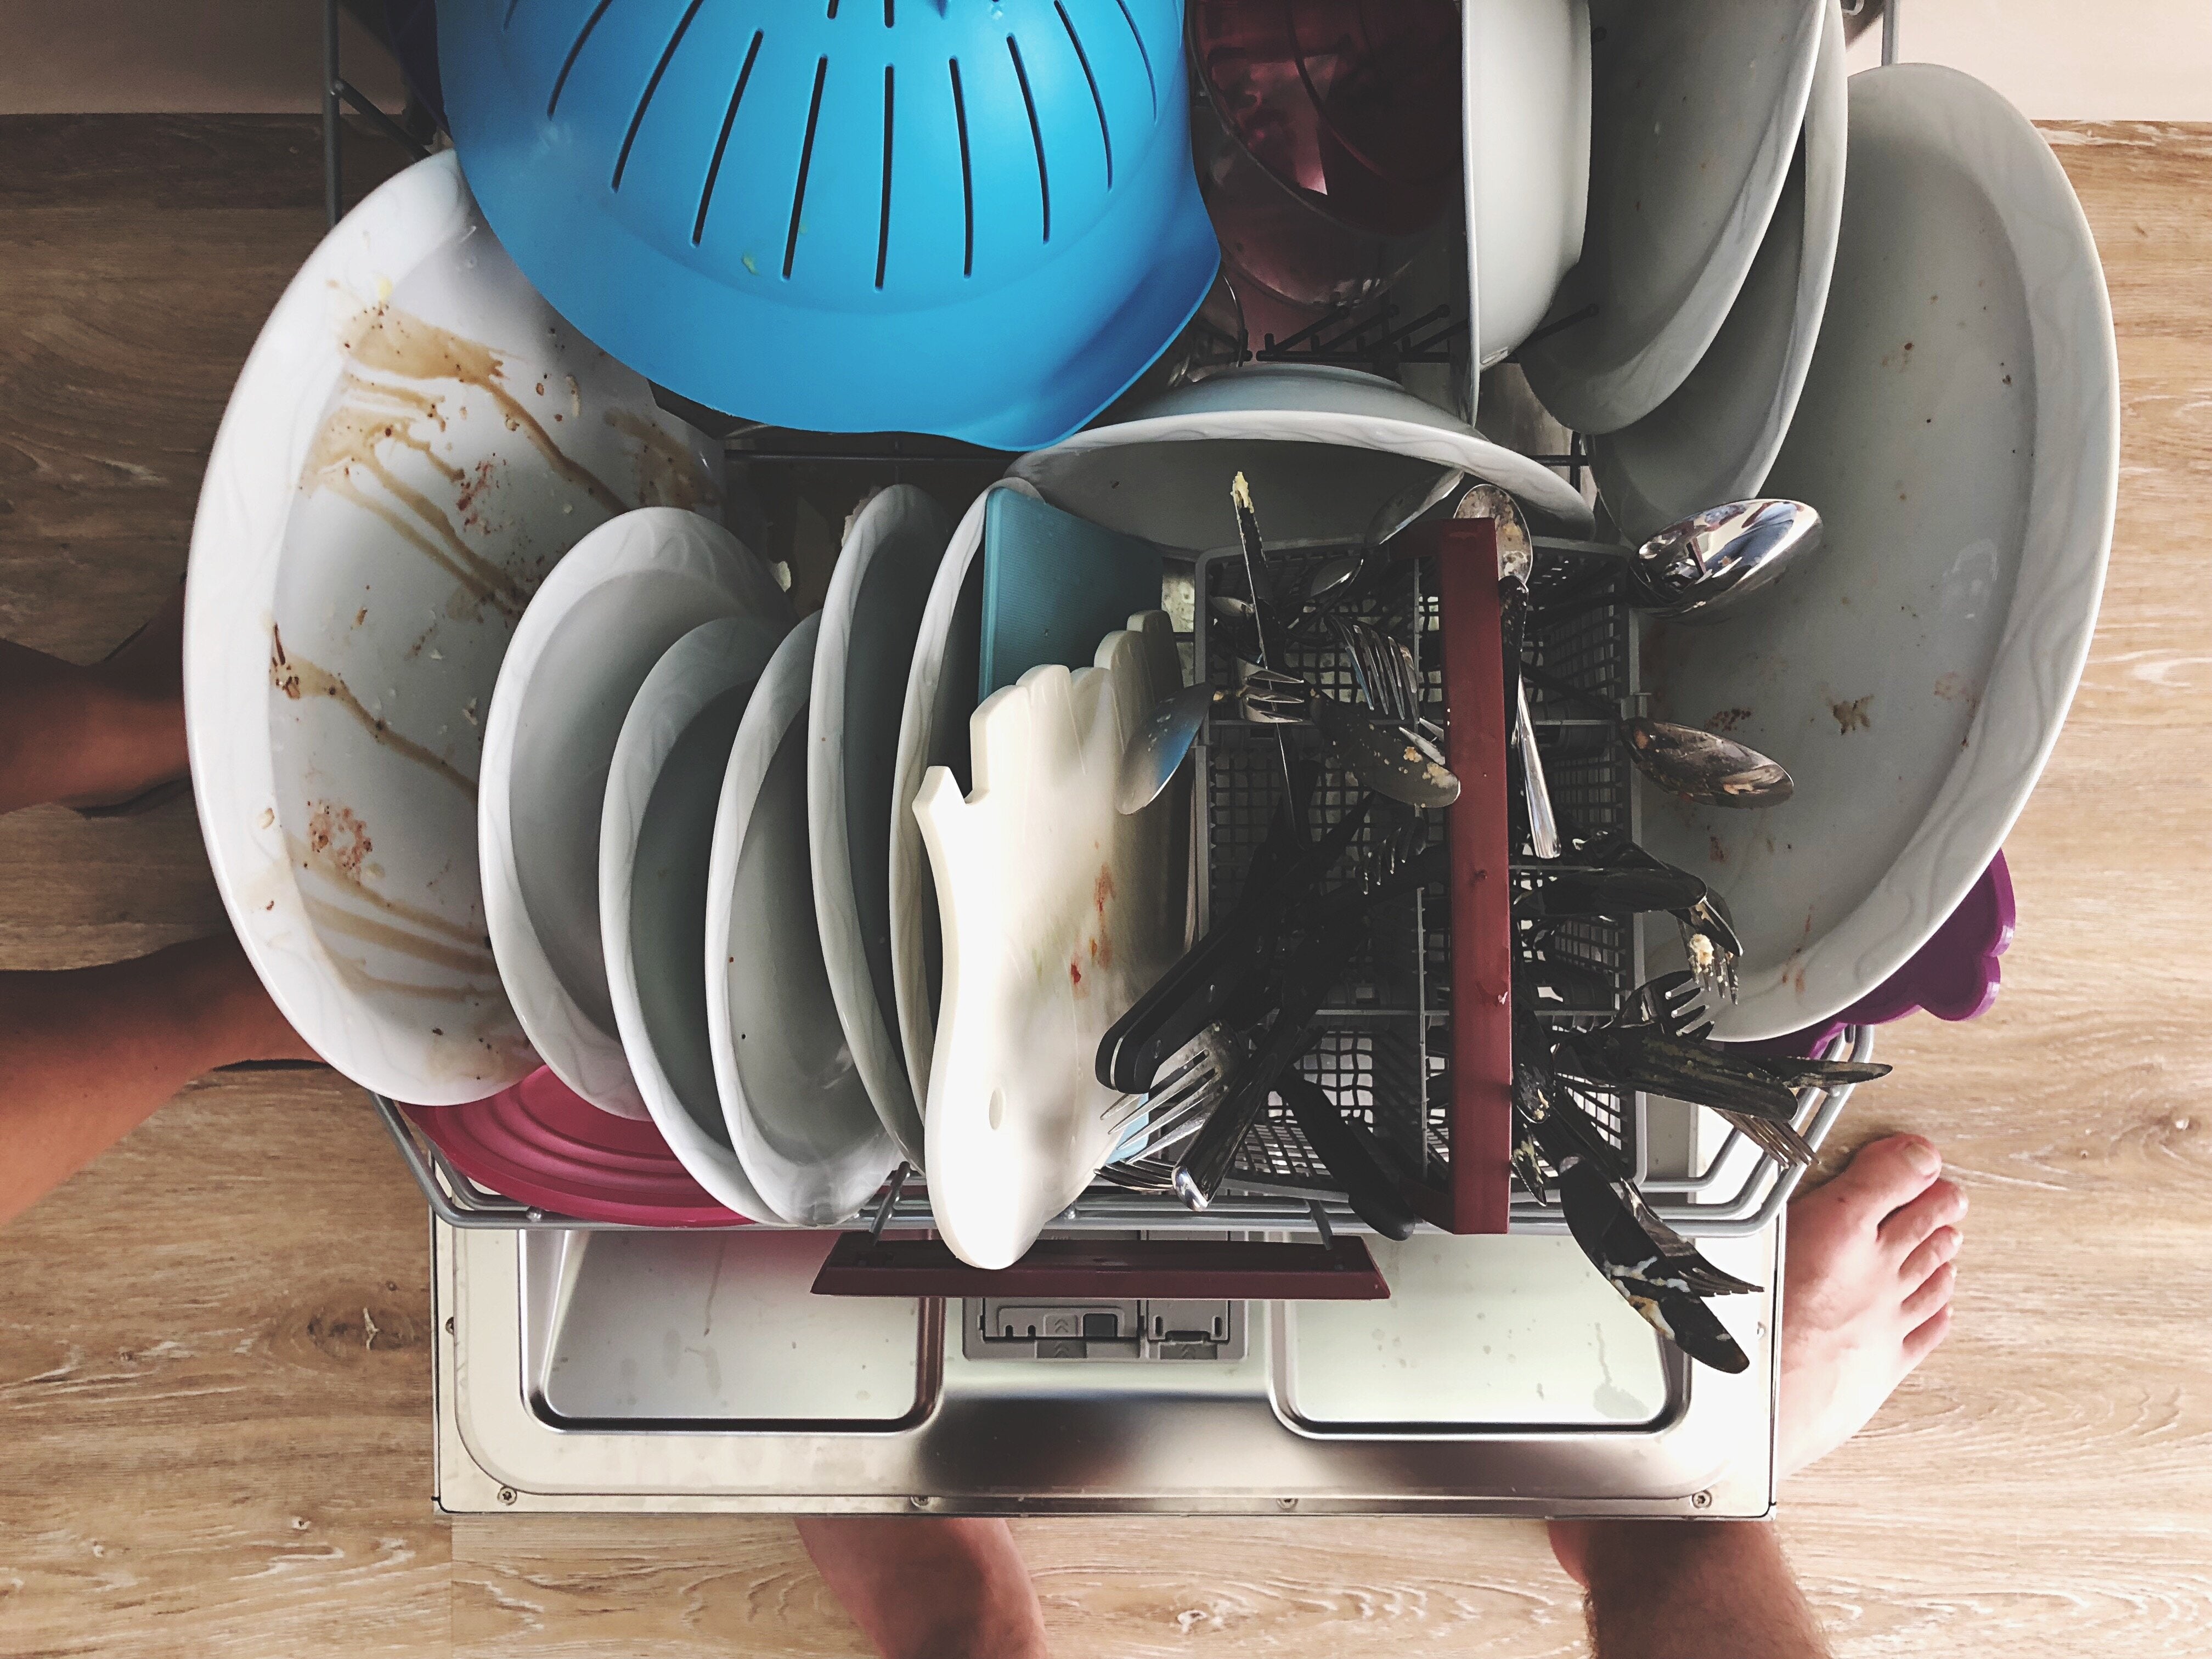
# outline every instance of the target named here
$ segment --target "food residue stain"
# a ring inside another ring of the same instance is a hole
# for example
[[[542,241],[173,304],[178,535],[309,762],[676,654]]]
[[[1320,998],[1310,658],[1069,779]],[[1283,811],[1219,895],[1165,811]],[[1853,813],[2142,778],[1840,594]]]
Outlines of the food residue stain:
[[[1838,722],[1839,734],[1846,734],[1855,730],[1870,729],[1870,720],[1866,711],[1874,693],[1851,701],[1834,701],[1830,703],[1831,714]]]
[[[1965,676],[1955,672],[1948,672],[1937,678],[1933,689],[1938,698],[1964,703],[1969,720],[1978,714],[1981,695],[1980,690]]]
[[[1707,730],[1717,734],[1725,734],[1732,732],[1747,719],[1750,718],[1752,711],[1746,708],[1736,707],[1720,711],[1712,715],[1705,723]]]
[[[1093,902],[1097,929],[1096,937],[1089,942],[1090,957],[1100,966],[1110,970],[1114,962],[1115,947],[1107,906],[1117,895],[1116,884],[1110,866],[1102,864],[1094,882]]]
[[[416,450],[455,486],[464,483],[464,471],[431,453],[428,437],[416,432],[419,421],[442,422],[435,399],[409,388],[387,386],[348,376],[346,398],[328,416],[309,449],[301,483],[303,489],[326,489],[385,521],[401,538],[452,574],[473,601],[472,611],[488,603],[516,617],[529,598],[514,576],[464,542],[445,510],[402,479],[386,464],[385,453],[393,446]],[[362,480],[373,480],[391,501],[369,493]]]
[[[312,804],[308,822],[307,843],[310,852],[323,857],[329,866],[347,878],[359,878],[363,860],[373,846],[364,823],[349,806],[336,805],[326,800]]]
[[[386,721],[370,711],[339,676],[307,659],[288,656],[281,640],[281,631],[273,626],[270,676],[272,687],[295,702],[309,696],[329,697],[367,727],[375,741],[392,752],[423,766],[454,784],[473,802],[476,797],[475,782],[432,750],[392,729]]]
[[[387,304],[378,305],[356,319],[342,343],[350,356],[366,368],[412,380],[451,380],[478,387],[490,396],[505,417],[508,428],[524,434],[557,474],[590,495],[611,514],[622,513],[627,506],[604,482],[562,452],[528,409],[500,382],[505,361],[489,346],[465,338]]]
[[[687,443],[655,423],[624,410],[611,408],[604,412],[605,423],[637,444],[635,488],[638,504],[695,508],[702,501],[720,503],[721,494]]]

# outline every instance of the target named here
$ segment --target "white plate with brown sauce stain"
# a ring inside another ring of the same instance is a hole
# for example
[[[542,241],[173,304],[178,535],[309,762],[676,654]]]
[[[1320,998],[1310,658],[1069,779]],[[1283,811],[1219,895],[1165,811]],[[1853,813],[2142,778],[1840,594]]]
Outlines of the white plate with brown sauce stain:
[[[281,1011],[319,1054],[356,1083],[415,1104],[465,1103],[526,1077],[536,1063],[501,983],[489,942],[477,864],[476,784],[485,714],[514,626],[542,577],[586,532],[622,511],[649,502],[719,511],[719,458],[701,434],[655,409],[648,386],[565,325],[522,279],[478,216],[449,153],[417,164],[377,190],[326,237],[279,299],[241,373],[210,458],[194,527],[186,591],[185,669],[189,751],[203,834],[230,920]]]
[[[641,1090],[611,981],[603,899],[603,812],[617,777],[618,744],[636,702],[665,652],[702,624],[738,617],[757,620],[781,634],[792,623],[789,604],[765,565],[728,531],[685,510],[643,507],[606,523],[580,541],[540,587],[514,633],[485,720],[477,820],[486,925],[500,974],[526,1034],[547,1065],[584,1099],[623,1116],[653,1116],[678,1152],[672,1094]],[[694,1170],[721,1201],[748,1211]]]
[[[1717,1036],[1753,1041],[1820,1023],[1876,988],[1916,952],[1981,878],[2029,794],[2057,736],[2088,652],[2112,531],[2118,464],[2118,386],[2111,312],[2090,228],[2049,145],[2024,117],[1978,81],[1937,65],[1906,64],[1865,71],[1850,82],[1848,173],[1838,264],[1811,372],[1767,489],[1814,505],[1825,519],[1825,544],[1740,611],[1710,626],[1661,625],[1646,633],[1643,665],[1657,715],[1728,732],[1788,765],[1797,784],[1791,800],[1764,811],[1713,811],[1646,791],[1641,840],[1659,856],[1701,873],[1727,896],[1745,947],[1740,1004],[1715,1010]]]

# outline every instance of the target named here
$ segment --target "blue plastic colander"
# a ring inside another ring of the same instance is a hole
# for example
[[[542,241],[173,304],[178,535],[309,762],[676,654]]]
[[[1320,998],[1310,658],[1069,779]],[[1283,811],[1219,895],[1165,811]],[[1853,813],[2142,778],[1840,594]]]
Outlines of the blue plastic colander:
[[[1192,170],[1180,0],[441,0],[440,54],[448,118],[465,174],[489,222],[524,272],[568,319],[618,360],[690,399],[739,416],[813,430],[921,430],[1010,450],[1041,447],[1077,428],[1124,390],[1171,341],[1203,300],[1218,258]]]

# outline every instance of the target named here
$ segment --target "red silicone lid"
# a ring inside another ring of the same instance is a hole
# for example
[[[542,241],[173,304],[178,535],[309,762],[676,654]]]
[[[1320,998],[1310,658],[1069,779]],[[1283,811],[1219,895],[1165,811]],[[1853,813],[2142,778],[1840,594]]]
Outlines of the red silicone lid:
[[[413,1123],[469,1179],[504,1196],[576,1219],[667,1228],[730,1226],[747,1220],[714,1200],[685,1170],[652,1122],[608,1114],[574,1094],[549,1068],[544,1068],[489,1098],[458,1106],[401,1108]]]

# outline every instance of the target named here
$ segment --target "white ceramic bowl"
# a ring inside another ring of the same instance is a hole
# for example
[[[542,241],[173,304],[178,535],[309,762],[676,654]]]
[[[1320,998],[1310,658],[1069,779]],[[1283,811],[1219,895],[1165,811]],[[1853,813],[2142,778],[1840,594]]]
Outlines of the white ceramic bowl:
[[[1726,321],[1698,365],[1668,401],[1632,426],[1591,440],[1592,467],[1601,496],[1623,534],[1635,543],[1710,507],[1759,495],[1786,435],[1812,361],[1832,275],[1842,218],[1848,143],[1848,96],[1841,11],[1828,9],[1802,142],[1767,234]]]
[[[1235,532],[1227,493],[1237,471],[1247,474],[1262,525],[1281,538],[1352,540],[1364,536],[1377,507],[1442,468],[1457,468],[1508,489],[1532,516],[1572,536],[1590,533],[1589,507],[1559,473],[1478,435],[1471,427],[1377,376],[1333,367],[1269,363],[1233,368],[1175,389],[1143,405],[1127,420],[1081,431],[1059,445],[1017,458],[1009,472],[1032,483],[1048,502],[1108,527],[1194,552],[1230,543]]]
[[[1560,422],[1589,434],[1614,431],[1650,413],[1678,388],[1720,331],[1768,228],[1802,127],[1828,0],[1589,0],[1593,40],[1589,201],[1581,260],[1560,284],[1545,325],[1565,325],[1524,342],[1519,356],[1530,386]],[[1565,323],[1594,305],[1595,315]]]
[[[755,1187],[778,1217],[798,1224],[830,1224],[846,1219],[883,1182],[900,1153],[876,1112],[847,1041],[825,967],[812,892],[807,790],[808,706],[821,620],[816,614],[799,623],[764,671],[721,773],[708,886],[704,967],[713,1065],[731,1144]]]
[[[921,1113],[900,1043],[891,960],[890,810],[901,722],[911,660],[933,580],[951,533],[942,508],[915,485],[894,485],[866,504],[847,537],[833,569],[814,658],[809,719],[807,787],[813,884],[824,963],[853,1056],[882,1121],[912,1162],[922,1161]]]
[[[629,514],[588,535],[544,583],[517,627],[487,713],[478,824],[486,919],[501,976],[532,1045],[565,1084],[601,1108],[637,1118],[649,1114],[623,1052],[607,974],[599,902],[600,829],[610,767],[626,714],[647,675],[674,641],[706,621],[744,616],[789,618],[788,604],[764,565],[728,532],[692,514],[660,507]]]
[[[755,685],[791,626],[788,607],[779,603],[766,611],[710,621],[687,632],[667,649],[644,678],[623,720],[608,774],[599,840],[598,890],[604,959],[619,1036],[633,1077],[657,1127],[689,1173],[717,1200],[751,1219],[776,1219],[782,1212],[766,1200],[734,1152],[717,1087],[705,975],[710,860],[723,773]]]
[[[1547,313],[1561,280],[1582,256],[1590,164],[1590,30],[1587,0],[1466,0],[1462,15],[1464,167],[1469,279],[1480,368],[1494,363],[1517,347]]]
[[[988,497],[997,489],[1013,489],[1035,496],[1033,486],[1016,478],[995,482],[973,503],[955,528],[937,570],[915,641],[901,717],[890,806],[890,892],[893,981],[900,1041],[916,1101],[926,1103],[942,977],[942,940],[934,884],[913,805],[927,771],[945,765],[964,790],[969,779],[969,723],[979,700],[984,526]]]
[[[2063,172],[2041,135],[1992,90],[1949,69],[1912,64],[1864,72],[1850,82],[1849,182],[1837,270],[1814,364],[1769,491],[1811,502],[1826,519],[1825,548],[1740,612],[1707,627],[1651,629],[1644,663],[1661,714],[1727,731],[1789,765],[1797,782],[1793,799],[1768,811],[1715,811],[1647,794],[1643,839],[1656,854],[1704,874],[1727,896],[1747,949],[1741,1003],[1718,1012],[1716,1036],[1756,1040],[1821,1022],[1877,986],[1918,950],[1985,869],[2027,797],[2056,739],[2087,653],[2109,550],[2118,477],[2118,376],[2111,315],[2094,240]]]
[[[205,472],[187,574],[184,670],[191,772],[207,851],[232,924],[279,1009],[316,1051],[356,1083],[405,1102],[444,1105],[478,1099],[528,1074],[536,1066],[489,951],[476,845],[481,728],[515,621],[539,580],[582,534],[645,501],[717,507],[720,457],[695,431],[655,409],[647,384],[576,335],[529,288],[483,224],[448,153],[410,167],[362,201],[310,256],[266,321],[234,388]]]

